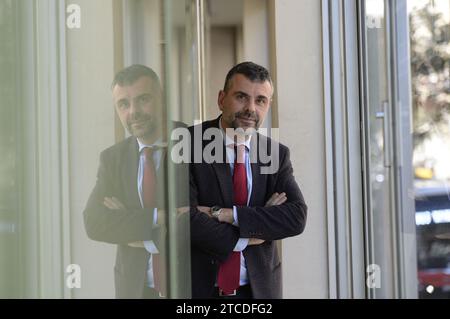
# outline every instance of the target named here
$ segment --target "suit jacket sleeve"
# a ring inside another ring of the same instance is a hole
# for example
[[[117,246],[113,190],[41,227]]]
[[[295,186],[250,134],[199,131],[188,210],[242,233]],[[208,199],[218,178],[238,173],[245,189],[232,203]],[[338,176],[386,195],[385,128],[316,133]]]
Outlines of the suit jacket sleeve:
[[[274,176],[275,180],[275,184],[274,191],[266,194],[266,200],[275,192],[285,192],[287,196],[287,202],[281,205],[268,207],[237,207],[240,236],[244,238],[258,238],[266,240],[277,240],[297,235],[303,232],[305,226],[307,213],[307,208],[300,190],[293,175],[293,170],[289,156],[289,148],[280,145],[280,168],[278,173]]]
[[[197,210],[198,203],[197,196],[197,190],[195,178],[191,172],[190,177],[190,201],[191,205],[190,214],[190,223],[191,227],[190,231],[191,235],[191,244],[201,250],[209,254],[219,261],[225,261],[232,252],[239,238],[239,232],[238,228],[228,224],[218,222],[218,221]]]
[[[100,165],[98,171],[96,184],[88,200],[87,206],[84,211],[84,221],[86,230],[88,237],[94,240],[116,244],[125,244],[137,241],[150,240],[159,237],[160,229],[158,226],[153,226],[151,210],[135,209],[109,210],[103,203],[105,197],[110,197],[114,196],[120,200],[121,198],[119,191],[116,187],[118,181],[114,181],[113,167],[111,159],[105,151],[100,156]]]

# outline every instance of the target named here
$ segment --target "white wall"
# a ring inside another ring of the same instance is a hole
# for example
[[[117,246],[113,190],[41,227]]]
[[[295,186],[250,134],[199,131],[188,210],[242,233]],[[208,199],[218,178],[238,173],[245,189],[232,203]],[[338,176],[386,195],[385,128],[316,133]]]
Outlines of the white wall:
[[[238,60],[237,62],[251,61],[261,65],[271,70],[270,60],[269,39],[268,5],[266,0],[246,0],[244,1],[242,29],[242,37],[238,36],[237,39],[242,40],[242,44],[238,46],[238,53],[240,53],[244,56],[237,56],[243,60]],[[272,128],[272,115],[269,111],[264,122],[261,126],[263,128]],[[271,136],[269,131],[267,135]]]
[[[114,144],[114,111],[111,97],[110,86],[114,73],[114,66],[112,0],[79,0],[70,2],[79,4],[81,8],[81,29],[67,30],[68,101],[69,105],[70,165],[71,260],[70,262],[81,265],[82,285],[80,289],[72,289],[74,298],[107,298],[114,297],[114,286],[113,271],[115,251],[115,245],[105,244],[93,241],[88,238],[85,232],[82,213],[85,207],[89,195],[95,183],[97,170],[99,163],[99,153],[104,149]]]
[[[161,44],[162,40],[160,0],[146,0],[130,1],[124,0],[124,10],[123,14],[124,20],[124,67],[138,63],[151,67],[158,75],[161,75],[161,67],[162,63],[161,56]]]
[[[207,106],[206,117],[208,119],[216,118],[220,113],[217,102],[218,94],[223,88],[226,75],[232,66],[236,63],[235,58],[235,28],[231,27],[212,27],[210,39],[211,39],[211,67],[209,71],[209,81],[207,90],[210,91],[208,95],[209,99]]]
[[[266,67],[269,68],[269,55],[268,32],[268,27],[267,4],[266,0],[245,0],[244,3],[243,21],[242,25],[243,39],[243,61],[251,61]],[[242,60],[237,62],[243,62]]]
[[[308,220],[303,234],[283,241],[282,247],[283,259],[283,289],[285,298],[328,298],[328,278],[326,200],[324,118],[322,69],[321,2],[316,0],[271,0],[275,10],[275,37],[277,92],[278,117],[280,130],[280,141],[290,148],[295,177],[300,186],[308,206]]]

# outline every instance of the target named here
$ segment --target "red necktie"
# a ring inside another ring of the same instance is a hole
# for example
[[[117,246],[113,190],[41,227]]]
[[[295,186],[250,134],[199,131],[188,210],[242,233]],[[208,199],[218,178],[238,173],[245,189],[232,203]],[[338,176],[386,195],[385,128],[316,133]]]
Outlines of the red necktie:
[[[232,252],[231,256],[224,262],[220,264],[217,282],[219,287],[225,295],[232,294],[235,290],[239,288],[240,280],[240,266],[241,252]],[[245,145],[237,145],[236,159],[234,164],[233,183],[234,204],[237,206],[246,206],[248,194],[247,185],[247,180],[245,162]]]
[[[156,175],[154,162],[153,157],[153,149],[145,146],[144,151],[145,157],[143,178],[142,187],[143,198],[144,208],[150,208],[154,207],[154,203],[156,188]]]
[[[156,181],[156,177],[155,166],[153,158],[153,149],[148,147],[144,148],[145,155],[145,159],[143,179],[142,188],[143,196],[144,208],[151,208],[155,207]],[[163,259],[160,254],[152,254],[153,277],[155,289],[163,295],[167,294],[166,293],[165,276],[165,269],[163,263]]]

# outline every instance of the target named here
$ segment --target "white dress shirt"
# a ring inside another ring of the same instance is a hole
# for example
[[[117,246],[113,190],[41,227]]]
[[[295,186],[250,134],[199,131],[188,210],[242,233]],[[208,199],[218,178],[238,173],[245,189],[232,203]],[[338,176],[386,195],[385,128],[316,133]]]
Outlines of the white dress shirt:
[[[142,143],[138,139],[139,151],[139,161],[137,179],[137,183],[140,202],[142,207],[144,207],[142,195],[143,196],[142,188],[144,172],[145,158],[144,148],[149,147],[149,148],[158,147],[158,149],[153,152],[153,159],[155,166],[155,173],[160,168],[162,155],[162,148],[167,146],[160,141],[158,141],[152,145],[146,145]],[[152,254],[158,254],[159,252],[153,241],[144,241],[144,246],[147,251],[151,254],[148,262],[147,275],[147,286],[154,289],[154,283],[152,261]],[[155,206],[153,217],[153,224],[155,225],[157,222],[157,209]]]
[[[246,146],[245,150],[245,160],[247,183],[248,196],[247,199],[247,205],[249,204],[251,196],[252,188],[252,174],[250,162],[249,155],[251,136],[248,136],[245,141],[236,143],[239,145],[243,144]],[[234,140],[226,134],[223,128],[220,119],[219,121],[219,126],[221,130],[225,137],[225,141],[226,151],[227,158],[230,165],[232,177],[234,172],[235,154],[234,148],[235,144]],[[240,286],[245,285],[249,283],[245,259],[243,253],[241,253],[240,274]],[[234,251],[238,251],[242,252],[248,245],[249,241],[249,238],[240,238],[235,246]],[[237,227],[239,226],[236,206],[233,206],[233,214],[234,220],[233,225]]]

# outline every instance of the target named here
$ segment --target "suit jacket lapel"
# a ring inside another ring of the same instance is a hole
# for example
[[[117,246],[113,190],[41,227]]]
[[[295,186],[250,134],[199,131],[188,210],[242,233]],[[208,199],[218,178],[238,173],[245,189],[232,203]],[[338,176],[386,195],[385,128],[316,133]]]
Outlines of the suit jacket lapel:
[[[163,148],[162,150],[161,148],[161,155],[159,167],[156,173],[157,174],[156,178],[157,184],[156,203],[157,207],[162,208],[165,206],[165,196],[166,186],[165,184],[168,177],[167,174],[167,162],[166,158],[167,154],[167,148]]]
[[[227,207],[233,204],[233,193],[232,195],[233,186],[231,173],[231,169],[229,163],[223,162],[225,163],[218,163],[214,162],[212,165],[214,170],[220,187],[221,193],[223,200],[223,204]]]
[[[252,174],[252,190],[250,199],[249,206],[259,206],[265,202],[266,188],[266,181],[267,175],[261,175],[261,164],[259,156],[259,152],[264,152],[261,154],[266,154],[266,145],[262,145],[265,143],[259,143],[260,134],[256,134],[252,136],[250,147],[250,158]],[[258,149],[260,146],[261,150]]]
[[[222,152],[223,156],[221,163],[215,162],[211,164],[214,171],[216,175],[221,193],[223,201],[223,205],[226,207],[233,204],[233,187],[231,171],[230,164],[226,160],[227,156],[226,154],[225,143],[223,143],[223,148]],[[219,116],[217,119],[211,122],[211,127],[219,128],[219,122],[221,117]],[[206,145],[209,141],[204,141],[203,150]],[[205,127],[204,130],[208,129],[210,127]]]

